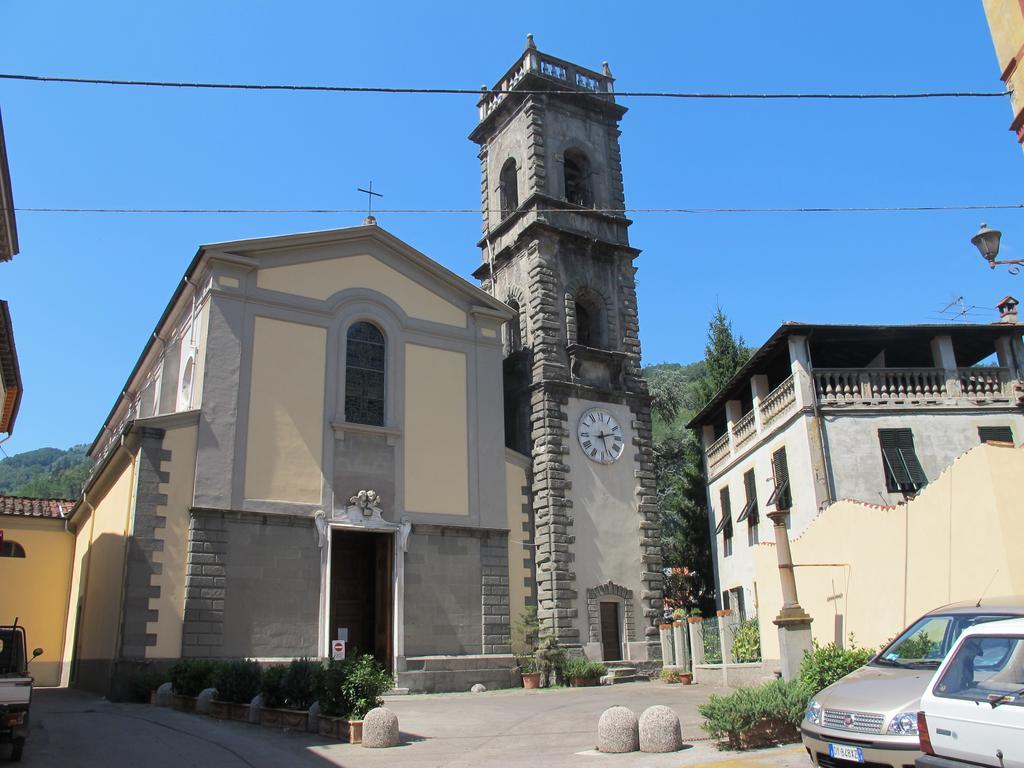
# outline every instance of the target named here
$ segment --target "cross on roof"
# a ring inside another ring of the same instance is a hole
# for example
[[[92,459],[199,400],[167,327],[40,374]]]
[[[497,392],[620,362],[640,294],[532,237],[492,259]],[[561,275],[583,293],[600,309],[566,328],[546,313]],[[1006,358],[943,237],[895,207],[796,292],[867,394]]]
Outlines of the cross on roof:
[[[372,196],[383,197],[382,193],[374,192],[372,188],[372,179],[368,185],[368,189],[357,188],[357,191],[367,194],[368,200],[368,206],[367,215],[363,223],[366,224],[376,224],[376,220],[372,214]]]

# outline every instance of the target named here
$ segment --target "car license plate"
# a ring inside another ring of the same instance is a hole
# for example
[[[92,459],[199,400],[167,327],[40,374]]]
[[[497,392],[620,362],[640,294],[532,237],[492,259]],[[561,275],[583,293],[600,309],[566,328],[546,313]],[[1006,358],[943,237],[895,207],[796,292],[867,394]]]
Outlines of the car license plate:
[[[863,750],[859,747],[829,743],[829,757],[848,760],[864,763]]]

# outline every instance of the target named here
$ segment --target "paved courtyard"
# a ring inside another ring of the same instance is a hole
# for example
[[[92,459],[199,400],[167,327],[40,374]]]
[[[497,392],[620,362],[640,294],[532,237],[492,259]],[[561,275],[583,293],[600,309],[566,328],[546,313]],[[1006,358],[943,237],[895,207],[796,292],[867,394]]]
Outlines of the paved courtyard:
[[[526,691],[520,689],[473,694],[391,696],[386,704],[399,715],[404,744],[394,749],[375,750],[329,741],[310,734],[278,731],[138,704],[114,704],[79,691],[37,690],[33,706],[33,734],[24,751],[23,765],[51,768],[129,768],[182,768],[186,766],[216,766],[220,768],[268,768],[282,765],[315,768],[374,766],[480,766],[543,765],[547,768],[579,768],[596,765],[612,768],[655,768],[715,764],[717,768],[758,768],[765,766],[808,768],[809,760],[799,744],[747,753],[719,751],[700,729],[696,706],[716,690],[705,686],[668,686],[657,683],[635,683],[612,687]],[[653,704],[670,705],[681,718],[686,749],[669,755],[604,755],[594,751],[598,718],[604,709],[618,703],[639,712]],[[0,762],[7,758],[7,747],[0,747]]]

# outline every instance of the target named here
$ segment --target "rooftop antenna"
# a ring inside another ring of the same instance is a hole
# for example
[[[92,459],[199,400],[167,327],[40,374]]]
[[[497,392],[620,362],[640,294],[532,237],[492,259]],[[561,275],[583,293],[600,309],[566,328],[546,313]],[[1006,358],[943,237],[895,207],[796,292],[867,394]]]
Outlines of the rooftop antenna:
[[[984,597],[999,571],[1000,570],[996,569],[982,593],[975,605],[976,608],[981,606],[981,603]]]
[[[941,310],[937,313],[945,320],[948,319],[949,322],[966,321],[969,315],[982,308],[976,305],[967,305],[963,295],[954,298]]]

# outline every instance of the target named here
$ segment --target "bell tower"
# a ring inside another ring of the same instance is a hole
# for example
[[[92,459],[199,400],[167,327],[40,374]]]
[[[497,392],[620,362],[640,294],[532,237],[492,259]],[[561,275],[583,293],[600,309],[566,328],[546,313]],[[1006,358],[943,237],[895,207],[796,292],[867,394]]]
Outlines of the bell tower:
[[[592,659],[640,661],[660,656],[656,624],[662,612],[662,561],[653,462],[649,395],[641,373],[634,260],[640,253],[629,245],[619,142],[619,122],[627,110],[615,102],[612,75],[606,62],[600,73],[541,52],[528,35],[526,50],[493,89],[481,89],[478,124],[469,137],[480,146],[483,228],[481,265],[474,273],[486,291],[510,305],[519,315],[505,330],[506,445],[530,456],[537,605],[543,634],[554,634],[563,646],[580,647]]]

